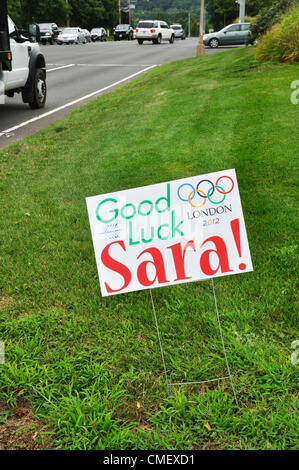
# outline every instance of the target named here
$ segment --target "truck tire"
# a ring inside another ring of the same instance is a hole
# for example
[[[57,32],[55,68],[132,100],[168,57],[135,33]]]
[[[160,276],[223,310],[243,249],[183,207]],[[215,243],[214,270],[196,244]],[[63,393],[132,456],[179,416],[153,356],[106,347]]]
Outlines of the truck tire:
[[[46,100],[47,89],[46,88],[46,78],[44,70],[40,68],[37,68],[35,72],[34,84],[33,97],[33,101],[29,102],[29,106],[33,109],[36,109],[44,107]]]

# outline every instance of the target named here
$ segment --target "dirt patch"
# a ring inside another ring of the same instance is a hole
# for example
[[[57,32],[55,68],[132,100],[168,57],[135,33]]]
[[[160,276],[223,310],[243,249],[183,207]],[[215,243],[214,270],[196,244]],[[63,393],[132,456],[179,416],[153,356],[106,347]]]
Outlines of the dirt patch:
[[[4,308],[9,304],[13,302],[15,300],[12,297],[8,296],[1,296],[0,299],[0,308]]]
[[[194,446],[194,449],[197,450],[225,450],[218,445],[215,445],[211,443],[207,442],[209,443],[203,444],[205,445],[200,445],[198,444]]]
[[[53,449],[51,438],[47,435],[42,435],[47,431],[49,431],[44,424],[36,419],[28,402],[24,401],[18,403],[16,408],[10,408],[5,405],[0,405],[0,450],[30,450]]]

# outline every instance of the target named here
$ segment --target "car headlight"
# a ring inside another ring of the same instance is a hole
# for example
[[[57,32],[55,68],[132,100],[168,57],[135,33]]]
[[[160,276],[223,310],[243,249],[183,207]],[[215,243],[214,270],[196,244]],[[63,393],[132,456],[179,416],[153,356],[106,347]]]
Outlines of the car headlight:
[[[206,40],[207,39],[207,35],[203,35],[203,40]]]

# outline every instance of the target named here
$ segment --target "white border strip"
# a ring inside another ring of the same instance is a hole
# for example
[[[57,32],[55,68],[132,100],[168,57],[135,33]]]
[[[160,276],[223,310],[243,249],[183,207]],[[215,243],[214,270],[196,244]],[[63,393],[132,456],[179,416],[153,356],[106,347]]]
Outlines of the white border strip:
[[[68,64],[70,65],[65,65],[54,68],[47,70],[46,71],[47,73],[50,72],[58,70],[67,68],[75,66],[75,64]]]
[[[77,66],[88,67],[136,67],[141,66],[146,67],[150,65],[150,64],[112,64],[107,63],[99,64],[87,64],[79,63],[75,65]],[[162,64],[156,64],[153,66],[157,66]]]
[[[71,102],[56,108],[48,112],[42,114],[15,126],[0,132],[0,137],[1,137],[14,131],[27,125],[49,116],[66,108],[74,105],[91,97],[101,93],[128,80],[129,80],[157,66],[156,65],[152,65],[140,71],[126,77],[105,87],[86,95]]]

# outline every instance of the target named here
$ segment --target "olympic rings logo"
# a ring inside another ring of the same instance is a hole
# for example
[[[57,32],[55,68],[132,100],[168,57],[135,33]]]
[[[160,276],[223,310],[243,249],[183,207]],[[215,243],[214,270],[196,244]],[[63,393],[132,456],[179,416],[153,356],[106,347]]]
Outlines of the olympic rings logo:
[[[225,176],[220,176],[217,180],[215,186],[212,181],[206,179],[200,180],[195,189],[191,183],[185,183],[180,186],[177,191],[177,194],[180,200],[184,202],[189,202],[190,205],[195,208],[199,208],[204,206],[208,200],[213,204],[217,205],[222,203],[225,199],[227,194],[232,193],[234,186],[234,182],[232,178],[228,176],[224,175]],[[229,180],[231,184],[231,188],[226,191],[219,183],[222,179],[226,179],[225,178]],[[181,196],[181,191],[183,187],[188,187],[192,190],[185,198]],[[216,201],[211,198],[215,192],[215,189],[219,193],[223,195],[222,199],[220,201]],[[196,195],[203,199],[202,203],[198,205],[192,202]],[[204,183],[208,183],[210,185],[209,189],[205,191],[199,187]]]

